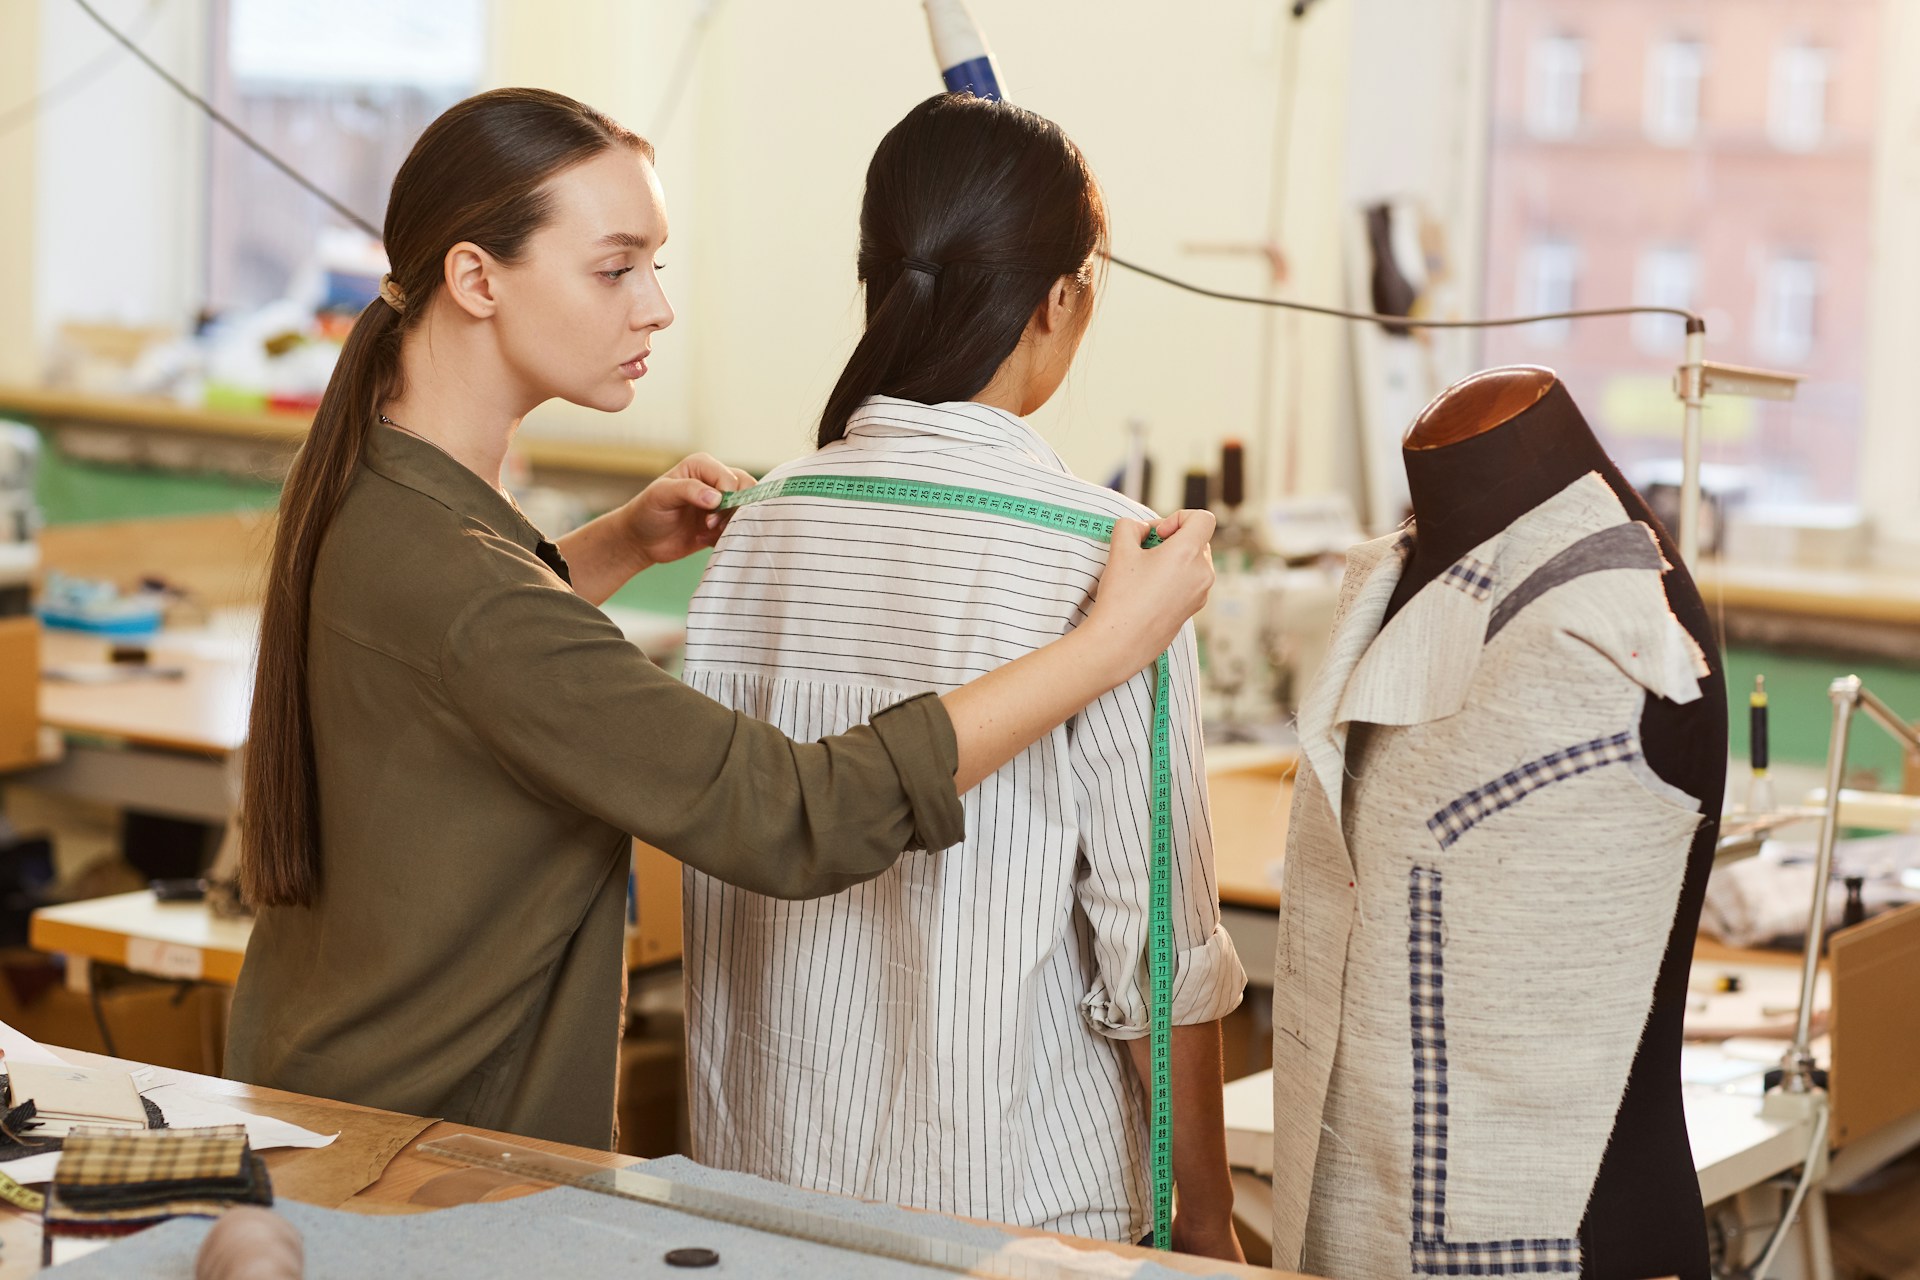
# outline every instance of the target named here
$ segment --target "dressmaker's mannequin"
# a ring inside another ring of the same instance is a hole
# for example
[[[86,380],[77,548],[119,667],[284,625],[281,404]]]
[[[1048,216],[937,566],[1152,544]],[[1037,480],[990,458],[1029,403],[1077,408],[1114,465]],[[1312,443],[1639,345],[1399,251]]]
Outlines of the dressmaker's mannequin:
[[[1682,705],[1649,697],[1640,725],[1646,762],[1666,781],[1700,800],[1704,821],[1691,846],[1687,874],[1655,990],[1653,1006],[1580,1232],[1586,1276],[1609,1280],[1662,1275],[1705,1278],[1709,1271],[1703,1212],[1681,1104],[1679,1060],[1691,954],[1717,837],[1724,788],[1728,727],[1723,669],[1706,608],[1668,533],[1606,455],[1565,388],[1550,370],[1525,366],[1476,374],[1439,396],[1407,432],[1403,450],[1415,518],[1416,546],[1388,606],[1388,617],[1464,555],[1590,471],[1603,477],[1631,518],[1651,526],[1672,569],[1664,578],[1670,607],[1713,667],[1698,700]]]

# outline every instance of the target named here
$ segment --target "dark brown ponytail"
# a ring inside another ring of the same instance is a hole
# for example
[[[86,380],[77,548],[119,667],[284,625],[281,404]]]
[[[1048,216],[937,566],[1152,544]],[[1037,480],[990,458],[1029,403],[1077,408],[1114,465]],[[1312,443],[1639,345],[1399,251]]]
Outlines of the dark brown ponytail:
[[[265,596],[248,737],[244,752],[240,879],[244,898],[255,906],[309,906],[320,896],[322,863],[315,748],[307,679],[310,592],[322,541],[351,484],[379,406],[400,393],[400,348],[440,289],[445,255],[456,243],[470,242],[511,263],[552,212],[546,182],[562,170],[619,146],[653,158],[648,143],[598,112],[561,94],[517,87],[483,93],[451,107],[424,130],[394,180],[384,226],[394,304],[377,299],[358,317],[282,491]]]
[[[1030,319],[1057,279],[1074,276],[1086,284],[1090,261],[1106,239],[1107,223],[1102,195],[1081,152],[1058,126],[1031,111],[1000,101],[943,93],[918,104],[882,140],[869,166],[861,212],[858,276],[865,289],[866,329],[821,413],[817,434],[820,446],[841,438],[851,415],[868,396],[882,394],[929,403],[966,400],[985,388],[1017,345]]]

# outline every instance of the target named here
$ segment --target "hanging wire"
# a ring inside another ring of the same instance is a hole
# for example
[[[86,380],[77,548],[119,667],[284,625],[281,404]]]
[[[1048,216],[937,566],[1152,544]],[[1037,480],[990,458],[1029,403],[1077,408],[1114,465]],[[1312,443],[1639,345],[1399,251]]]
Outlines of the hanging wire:
[[[678,113],[679,108],[690,86],[705,36],[723,0],[698,0],[697,9],[676,61],[666,90],[649,126],[649,136],[656,141],[664,139]]]
[[[70,97],[119,64],[124,55],[122,50],[109,47],[58,81],[24,101],[0,113],[0,137],[36,118],[48,108]],[[141,14],[132,32],[135,37],[144,36],[151,27],[162,9],[166,7],[166,0],[149,0],[148,6]]]
[[[1108,253],[1107,260],[1137,274],[1210,299],[1407,328],[1440,329],[1479,329],[1522,325],[1555,320],[1640,315],[1668,315],[1686,320],[1690,329],[1705,329],[1701,317],[1685,309],[1657,306],[1632,306],[1586,309],[1479,320],[1433,320],[1349,310],[1289,300],[1233,293],[1196,285]],[[377,228],[292,167],[200,95],[163,68],[85,0],[73,2],[106,33],[175,90],[243,144],[357,228],[377,240],[382,236]],[[697,21],[680,62],[690,69],[701,37],[712,16],[711,6]],[[668,108],[668,124],[686,77],[676,74],[677,89],[663,105]]]
[[[194,104],[213,121],[278,170],[327,205],[349,223],[376,240],[382,239],[379,229],[308,179],[258,141],[211,103],[167,71],[103,16],[86,0],[74,0],[75,4],[110,36],[178,93]]]
[[[1350,310],[1288,300],[1227,292],[1192,284],[1109,253],[1106,258],[1113,264],[1162,283],[1215,300],[1277,308],[1355,321],[1377,323],[1389,326],[1432,329],[1480,329],[1522,325],[1556,320],[1641,315],[1667,315],[1685,320],[1691,328],[1704,328],[1704,321],[1694,313],[1683,309],[1661,306],[1630,306],[1584,309],[1477,320],[1435,320]]]

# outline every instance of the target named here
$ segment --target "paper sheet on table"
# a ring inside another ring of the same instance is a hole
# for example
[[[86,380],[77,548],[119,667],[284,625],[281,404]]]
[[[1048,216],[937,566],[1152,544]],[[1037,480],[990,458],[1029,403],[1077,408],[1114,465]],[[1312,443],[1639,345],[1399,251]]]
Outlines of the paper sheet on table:
[[[5,1061],[46,1065],[69,1065],[65,1059],[4,1022],[0,1022],[0,1050],[4,1050]]]
[[[139,1067],[131,1073],[137,1088],[160,1108],[170,1128],[184,1128],[226,1124],[244,1124],[251,1145],[256,1151],[278,1148],[320,1148],[331,1144],[338,1135],[318,1133],[269,1116],[257,1115],[193,1093],[187,1075],[154,1067]],[[8,1061],[65,1064],[67,1059],[0,1021],[0,1044]],[[0,1163],[0,1171],[22,1185],[50,1181],[61,1153],[53,1152]]]

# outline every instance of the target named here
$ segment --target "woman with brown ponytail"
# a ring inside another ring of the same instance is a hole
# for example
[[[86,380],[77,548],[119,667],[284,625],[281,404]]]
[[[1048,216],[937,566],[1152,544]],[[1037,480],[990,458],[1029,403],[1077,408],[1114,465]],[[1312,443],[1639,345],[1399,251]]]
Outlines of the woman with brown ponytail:
[[[685,687],[652,665],[595,606],[634,574],[716,541],[719,496],[748,478],[702,455],[689,458],[618,510],[549,543],[498,487],[502,459],[524,414],[552,397],[611,411],[629,404],[655,334],[674,318],[656,275],[666,220],[649,144],[602,115],[557,93],[511,88],[469,98],[429,125],[396,177],[385,220],[391,276],[355,326],[283,494],[266,598],[245,770],[242,887],[259,914],[233,1007],[229,1072],[256,1083],[584,1145],[610,1144],[622,991],[622,932],[630,834],[713,876],[780,899],[826,895],[885,872],[905,849],[943,849],[962,838],[960,796],[1079,709],[1146,667],[1204,600],[1212,575],[1205,513],[1183,513],[1160,524],[1166,545],[1143,552],[1144,523],[1122,522],[1090,618],[1069,636],[945,693],[907,696],[848,732],[804,744]]]

